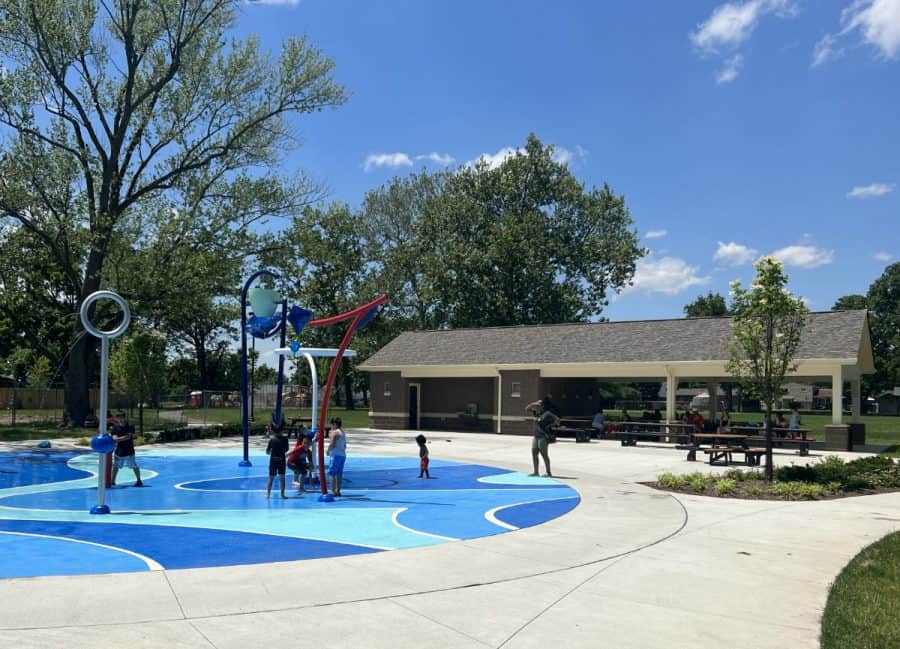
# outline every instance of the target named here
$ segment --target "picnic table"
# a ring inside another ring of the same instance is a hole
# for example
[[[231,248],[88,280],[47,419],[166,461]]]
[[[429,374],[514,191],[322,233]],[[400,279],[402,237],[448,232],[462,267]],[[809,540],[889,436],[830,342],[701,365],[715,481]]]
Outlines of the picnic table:
[[[773,447],[780,447],[789,446],[798,448],[800,456],[808,456],[810,444],[817,440],[809,435],[813,430],[805,428],[796,429],[784,428],[772,428],[772,434]],[[763,445],[766,443],[765,430],[763,426],[738,426],[732,426],[731,430],[745,434],[750,442]]]
[[[672,422],[658,421],[654,422],[640,421],[627,421],[614,424],[610,435],[620,439],[622,446],[635,446],[639,440],[652,441],[659,441],[663,440],[674,441],[689,441],[690,435],[693,430],[693,425],[679,422]]]

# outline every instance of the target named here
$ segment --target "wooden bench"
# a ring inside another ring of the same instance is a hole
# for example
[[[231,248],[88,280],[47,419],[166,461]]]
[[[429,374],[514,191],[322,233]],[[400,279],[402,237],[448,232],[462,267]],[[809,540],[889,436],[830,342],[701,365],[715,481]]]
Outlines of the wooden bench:
[[[753,448],[744,448],[740,450],[745,456],[745,463],[749,466],[759,466],[761,463],[761,458],[766,452],[766,448],[751,447]]]
[[[782,438],[773,436],[772,442],[773,448],[788,447],[798,448],[800,456],[809,456],[809,451],[810,443],[815,442],[817,439],[807,437],[806,439],[798,438]],[[765,436],[755,436],[747,438],[747,442],[759,445],[765,445],[766,441]]]
[[[558,437],[568,437],[570,436],[575,438],[576,443],[589,443],[593,429],[570,426],[554,426],[552,432]]]
[[[741,452],[745,449],[741,447],[721,446],[715,446],[702,449],[704,453],[709,456],[709,465],[721,464],[728,465],[732,463],[732,453],[737,452]]]
[[[700,446],[696,444],[689,444],[677,444],[675,448],[679,450],[687,450],[688,454],[685,461],[696,461],[696,454],[697,450],[701,450]]]

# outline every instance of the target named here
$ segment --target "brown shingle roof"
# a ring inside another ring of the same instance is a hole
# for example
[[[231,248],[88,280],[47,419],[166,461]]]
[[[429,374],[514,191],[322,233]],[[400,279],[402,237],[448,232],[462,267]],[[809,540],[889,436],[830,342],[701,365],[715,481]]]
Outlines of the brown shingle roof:
[[[683,319],[569,324],[409,332],[401,334],[366,361],[361,368],[421,365],[460,365],[481,364],[496,365],[599,362],[634,362],[723,361],[728,357],[723,341],[730,336],[732,318],[694,318]],[[812,313],[803,332],[796,359],[857,358],[867,314],[864,310],[850,311]]]

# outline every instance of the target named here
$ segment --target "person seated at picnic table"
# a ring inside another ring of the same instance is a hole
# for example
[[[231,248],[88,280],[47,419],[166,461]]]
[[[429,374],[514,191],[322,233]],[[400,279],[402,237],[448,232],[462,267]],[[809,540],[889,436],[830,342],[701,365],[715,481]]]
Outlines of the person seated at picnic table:
[[[627,409],[623,408],[621,412],[621,420],[624,422],[629,422],[632,420],[631,419],[628,413]]]
[[[798,433],[794,432],[799,430],[801,425],[801,415],[796,405],[791,410],[790,420],[788,426],[791,431],[792,438]]]
[[[602,406],[598,406],[591,423],[591,428],[595,429],[599,433],[604,432],[605,428],[604,426],[605,418]]]
[[[695,407],[691,414],[691,423],[693,424],[695,433],[703,433],[705,421],[703,417]]]
[[[731,432],[732,421],[731,420],[730,414],[726,409],[719,421],[718,432],[723,433],[727,433]]]
[[[783,413],[779,412],[775,416],[775,421],[772,426],[777,429],[783,429],[787,427],[787,422],[784,417]],[[775,433],[781,437],[787,437],[787,432],[780,430]]]

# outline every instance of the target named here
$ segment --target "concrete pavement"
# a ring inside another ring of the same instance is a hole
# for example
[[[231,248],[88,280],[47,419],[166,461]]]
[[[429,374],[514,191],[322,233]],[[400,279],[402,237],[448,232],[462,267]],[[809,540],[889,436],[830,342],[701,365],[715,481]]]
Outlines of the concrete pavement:
[[[575,510],[546,524],[489,537],[413,549],[327,559],[223,568],[0,581],[0,647],[215,647],[219,649],[320,644],[333,648],[426,647],[615,647],[620,648],[689,647],[818,647],[819,624],[829,585],[854,553],[900,526],[900,493],[817,502],[742,501],[667,494],[642,486],[663,471],[722,470],[685,461],[685,452],[646,445],[628,449],[607,441],[579,444],[563,440],[551,447],[554,474],[581,493],[582,502]],[[430,447],[432,458],[469,461],[530,472],[530,438],[512,436],[432,433]],[[350,452],[413,455],[412,434],[352,431]],[[238,441],[206,440],[190,446],[233,446],[238,453]],[[789,454],[778,454],[779,463],[817,461]]]

